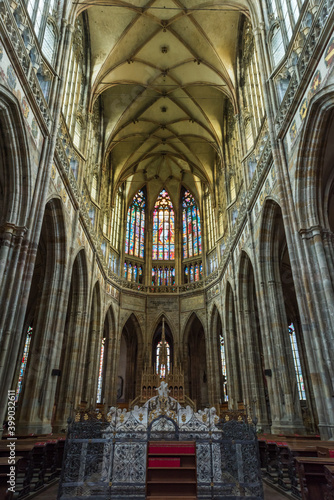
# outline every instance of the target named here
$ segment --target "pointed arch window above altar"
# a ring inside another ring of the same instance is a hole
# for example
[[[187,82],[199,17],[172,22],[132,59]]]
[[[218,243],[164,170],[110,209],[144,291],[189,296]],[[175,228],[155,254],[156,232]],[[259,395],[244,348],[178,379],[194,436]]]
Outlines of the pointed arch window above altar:
[[[164,188],[160,193],[155,204],[153,214],[153,260],[175,260],[175,220],[174,209],[171,200],[167,191]]]
[[[170,347],[168,342],[166,341],[167,361],[167,368],[164,363],[160,365],[160,356],[162,345],[162,340],[157,344],[156,351],[156,365],[157,373],[158,373],[160,368],[160,378],[165,378],[166,376],[166,367],[167,369],[167,373],[170,373]]]

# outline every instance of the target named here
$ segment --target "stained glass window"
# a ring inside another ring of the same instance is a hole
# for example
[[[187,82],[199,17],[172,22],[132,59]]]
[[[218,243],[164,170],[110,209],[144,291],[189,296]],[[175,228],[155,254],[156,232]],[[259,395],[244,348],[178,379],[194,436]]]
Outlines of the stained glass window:
[[[17,401],[21,392],[22,388],[23,381],[26,369],[29,352],[31,341],[32,335],[32,331],[33,331],[32,327],[28,327],[27,335],[26,337],[24,349],[20,367],[19,378],[16,391],[16,401]]]
[[[173,206],[167,191],[164,188],[158,196],[154,209],[153,216],[153,260],[173,260],[175,257],[175,223]]]
[[[159,286],[170,285],[174,285],[175,283],[175,268],[170,266],[166,267],[165,268],[161,266],[160,268],[154,267],[152,269],[152,285]]]
[[[228,400],[227,389],[227,376],[226,365],[225,346],[224,339],[223,335],[220,335],[220,347],[221,363],[223,378],[223,380],[224,400],[226,401]]]
[[[202,251],[201,230],[201,225],[200,214],[194,198],[190,191],[186,190],[182,198],[183,233],[183,257],[186,258],[196,256]]]
[[[102,392],[103,372],[104,357],[105,343],[106,338],[103,338],[102,340],[101,347],[100,356],[99,371],[98,380],[97,399],[97,403],[102,403]]]
[[[132,203],[128,209],[126,231],[125,253],[142,258],[144,257],[144,241],[145,219],[145,196],[143,191],[140,189],[134,197]]]
[[[291,323],[288,328],[289,329],[289,333],[292,351],[293,355],[294,365],[297,381],[298,391],[300,400],[306,400],[306,395],[303,378],[300,359],[295,329],[293,323]]]
[[[159,372],[160,353],[162,345],[162,341],[161,341],[157,344],[156,353],[156,370],[158,374]],[[170,373],[170,347],[168,342],[166,340],[167,358],[167,372]],[[166,368],[164,364],[162,364],[160,368],[160,378],[165,378],[166,376]]]

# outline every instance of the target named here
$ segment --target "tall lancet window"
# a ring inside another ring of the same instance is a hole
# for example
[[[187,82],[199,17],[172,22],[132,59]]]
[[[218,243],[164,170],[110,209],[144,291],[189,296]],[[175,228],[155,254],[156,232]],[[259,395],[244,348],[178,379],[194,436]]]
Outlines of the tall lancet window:
[[[225,344],[223,335],[220,335],[220,347],[221,361],[223,380],[224,400],[226,401],[228,400],[227,387],[227,378],[226,361],[225,348]]]
[[[292,351],[297,382],[298,391],[300,400],[306,400],[306,394],[304,384],[303,376],[301,366],[297,341],[295,329],[293,323],[291,323],[288,328],[289,329],[289,333]]]
[[[175,257],[175,221],[173,205],[167,191],[164,188],[158,196],[154,209],[153,216],[153,260],[173,260]]]
[[[196,256],[202,251],[201,228],[200,214],[194,198],[190,191],[186,190],[182,198],[182,209],[183,231],[183,257],[186,258]]]
[[[166,340],[165,342],[166,356],[166,364],[162,362],[160,365],[160,360],[161,354],[163,347],[163,342],[162,340],[157,344],[156,353],[156,369],[160,376],[160,378],[165,378],[166,376],[166,367],[167,369],[167,373],[171,372],[170,371],[170,348],[169,344]]]
[[[102,403],[102,394],[103,374],[104,357],[105,347],[105,338],[103,338],[102,340],[101,347],[100,356],[99,371],[98,380],[97,399],[97,403]]]
[[[22,390],[23,380],[25,375],[27,364],[30,347],[32,335],[32,327],[28,327],[23,354],[21,361],[19,376],[16,392],[16,401],[18,401],[20,394]]]
[[[125,253],[137,257],[144,258],[144,242],[145,220],[145,196],[143,190],[139,190],[137,194],[135,195],[131,204],[128,210],[127,219],[126,232]]]

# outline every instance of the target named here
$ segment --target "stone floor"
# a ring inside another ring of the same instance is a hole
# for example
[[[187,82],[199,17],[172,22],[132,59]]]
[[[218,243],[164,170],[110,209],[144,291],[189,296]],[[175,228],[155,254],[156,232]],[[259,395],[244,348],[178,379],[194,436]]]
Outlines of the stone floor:
[[[35,496],[33,497],[39,500],[56,500],[57,496],[58,487],[58,483],[57,483],[41,492]],[[285,500],[290,497],[288,497],[283,495],[272,488],[268,485],[264,483],[264,500]]]

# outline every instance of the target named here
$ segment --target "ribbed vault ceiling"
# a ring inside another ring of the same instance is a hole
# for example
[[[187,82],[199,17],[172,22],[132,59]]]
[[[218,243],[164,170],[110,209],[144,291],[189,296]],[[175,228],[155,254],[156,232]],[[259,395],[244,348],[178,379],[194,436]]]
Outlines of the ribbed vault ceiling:
[[[214,165],[221,158],[223,131],[223,111],[226,99],[231,99],[235,110],[236,55],[239,20],[242,10],[226,2],[216,3],[201,3],[196,0],[134,0],[127,2],[107,0],[85,4],[89,22],[92,69],[92,80],[91,107],[98,96],[102,96],[105,122],[107,151],[117,184],[126,180],[130,196],[145,183],[150,183],[153,199],[163,185],[172,194],[178,192],[182,182],[198,196],[202,184],[214,181],[213,171]]]

